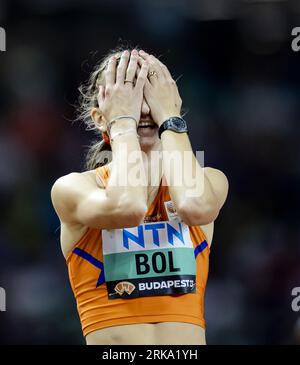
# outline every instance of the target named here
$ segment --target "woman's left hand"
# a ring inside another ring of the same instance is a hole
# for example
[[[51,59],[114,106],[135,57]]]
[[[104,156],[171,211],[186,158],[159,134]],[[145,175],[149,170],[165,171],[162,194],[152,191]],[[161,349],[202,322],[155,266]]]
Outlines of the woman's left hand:
[[[173,79],[167,67],[155,57],[143,51],[139,51],[139,57],[140,55],[139,63],[141,64],[142,60],[147,60],[149,64],[148,78],[146,81],[144,88],[144,93],[145,99],[150,109],[151,115],[155,123],[159,126],[166,120],[171,117],[180,116],[182,101],[180,97],[176,83]]]

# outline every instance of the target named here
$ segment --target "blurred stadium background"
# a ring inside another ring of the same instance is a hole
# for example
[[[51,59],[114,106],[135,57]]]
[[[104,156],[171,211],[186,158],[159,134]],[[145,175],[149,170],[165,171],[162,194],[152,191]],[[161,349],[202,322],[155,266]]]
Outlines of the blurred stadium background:
[[[94,136],[79,123],[71,123],[75,116],[74,105],[77,101],[79,84],[86,80],[94,63],[110,49],[121,43],[137,45],[161,57],[178,80],[194,150],[205,150],[205,164],[225,171],[230,183],[229,198],[216,224],[206,298],[207,341],[211,344],[300,344],[300,315],[291,309],[291,289],[300,285],[300,260],[299,197],[300,175],[299,151],[300,79],[300,56],[291,49],[291,29],[300,25],[300,1],[236,0],[101,0],[74,1],[70,0],[0,0],[0,25],[6,29],[8,51],[0,53],[0,286],[7,290],[7,312],[0,312],[0,344],[84,344],[73,296],[69,285],[66,266],[59,246],[59,223],[50,202],[50,188],[57,178],[72,171],[82,171],[85,148]]]

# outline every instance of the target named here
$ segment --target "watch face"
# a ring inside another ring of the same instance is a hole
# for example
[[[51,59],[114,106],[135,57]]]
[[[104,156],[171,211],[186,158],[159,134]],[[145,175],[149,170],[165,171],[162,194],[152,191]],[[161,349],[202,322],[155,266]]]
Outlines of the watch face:
[[[170,130],[175,132],[178,133],[188,133],[188,130],[186,122],[182,118],[178,117],[172,117],[168,119],[160,126],[159,131],[159,139],[161,134],[162,133],[166,130]]]
[[[173,125],[180,130],[181,129],[185,128],[185,124],[184,121],[183,121],[179,119],[174,119],[173,121]]]
[[[179,118],[172,118],[170,121],[170,125],[171,129],[173,129],[177,131],[185,131],[186,129],[186,125],[185,121]]]

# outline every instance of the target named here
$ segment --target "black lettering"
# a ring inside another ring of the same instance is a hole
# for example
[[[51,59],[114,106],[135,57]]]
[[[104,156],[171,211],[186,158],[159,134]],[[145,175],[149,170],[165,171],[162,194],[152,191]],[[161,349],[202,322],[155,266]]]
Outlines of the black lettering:
[[[136,265],[136,270],[138,275],[146,274],[150,272],[150,266],[151,265],[147,264],[148,260],[148,256],[145,254],[137,254],[135,255]],[[144,267],[144,269],[141,268]]]
[[[167,267],[166,260],[166,259],[163,253],[161,252],[156,252],[158,253],[154,253],[152,257],[152,264],[154,272],[159,273],[165,272]],[[157,257],[161,257],[161,269],[158,268],[157,261]]]
[[[173,253],[170,251],[168,251],[168,256],[169,262],[170,272],[178,272],[182,270],[179,268],[175,268],[174,266],[173,257]]]

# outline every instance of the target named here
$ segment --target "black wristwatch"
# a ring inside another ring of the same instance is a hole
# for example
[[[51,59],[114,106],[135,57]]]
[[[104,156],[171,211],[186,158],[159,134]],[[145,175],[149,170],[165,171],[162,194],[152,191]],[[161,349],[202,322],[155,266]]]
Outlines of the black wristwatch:
[[[171,117],[164,121],[159,128],[158,135],[159,133],[159,138],[161,138],[161,134],[166,130],[170,130],[175,132],[178,133],[188,133],[187,123],[186,122],[183,118],[177,117]]]

